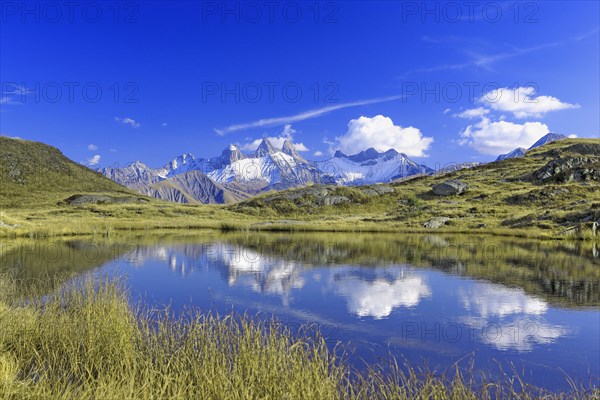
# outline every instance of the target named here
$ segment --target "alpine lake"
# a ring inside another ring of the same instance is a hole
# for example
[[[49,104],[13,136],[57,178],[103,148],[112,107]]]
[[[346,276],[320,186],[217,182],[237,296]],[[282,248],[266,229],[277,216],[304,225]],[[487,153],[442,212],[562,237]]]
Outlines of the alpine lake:
[[[587,242],[547,241],[486,236],[436,235],[300,233],[218,233],[213,231],[124,235],[103,239],[4,240],[0,248],[0,269],[14,272],[23,286],[45,279],[67,282],[89,276],[108,276],[123,279],[132,305],[155,308],[168,308],[176,315],[193,306],[204,312],[222,315],[234,312],[256,318],[275,319],[295,331],[317,329],[331,348],[344,353],[347,360],[358,368],[391,360],[442,372],[458,366],[493,378],[507,371],[517,371],[527,383],[552,390],[569,390],[569,380],[598,387],[600,373],[600,244]]]

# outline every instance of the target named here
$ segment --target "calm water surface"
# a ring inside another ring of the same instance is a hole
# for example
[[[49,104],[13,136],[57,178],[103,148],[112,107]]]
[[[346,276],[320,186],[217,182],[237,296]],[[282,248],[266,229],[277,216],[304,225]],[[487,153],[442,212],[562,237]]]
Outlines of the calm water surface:
[[[319,234],[234,234],[229,235],[174,236],[126,238],[109,241],[21,242],[8,243],[0,254],[3,268],[13,268],[26,279],[66,271],[99,274],[125,275],[132,294],[132,301],[160,307],[168,304],[177,312],[191,305],[202,309],[224,313],[234,310],[263,318],[276,317],[294,329],[307,322],[319,324],[322,333],[332,346],[340,340],[351,354],[350,360],[359,367],[391,356],[442,371],[456,363],[466,366],[473,360],[476,369],[495,375],[512,368],[523,374],[529,383],[554,390],[569,389],[564,375],[597,387],[600,374],[600,260],[597,245],[581,243],[558,243],[458,236],[323,235]]]

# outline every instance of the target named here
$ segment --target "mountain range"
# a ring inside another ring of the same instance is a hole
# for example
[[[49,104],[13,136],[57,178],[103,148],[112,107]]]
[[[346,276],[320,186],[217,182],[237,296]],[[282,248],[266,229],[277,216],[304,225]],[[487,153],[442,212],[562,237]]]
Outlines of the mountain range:
[[[266,137],[253,153],[243,153],[238,145],[230,144],[218,157],[196,159],[192,154],[183,154],[162,167],[154,169],[139,161],[122,168],[109,167],[98,169],[100,173],[120,184],[145,195],[179,203],[211,203],[224,204],[237,202],[270,190],[282,190],[314,184],[329,184],[341,186],[355,186],[389,182],[417,174],[433,174],[434,170],[411,160],[408,156],[393,149],[381,152],[371,148],[354,155],[347,155],[340,151],[336,152],[332,158],[324,161],[312,162],[305,159],[297,152],[294,143],[289,139],[285,140],[281,148],[276,148]],[[566,139],[564,135],[548,133],[527,149],[519,148],[499,156],[495,161],[524,156],[527,151],[554,141]],[[479,165],[479,163],[463,163],[436,172],[446,173]]]
[[[328,161],[312,162],[305,159],[296,151],[294,143],[289,139],[284,141],[281,149],[276,148],[268,139],[264,139],[256,150],[249,154],[243,153],[237,145],[229,145],[219,156],[207,159],[201,158],[197,159],[191,154],[181,155],[164,166],[156,169],[151,168],[141,162],[137,161],[123,168],[102,168],[97,171],[118,183],[149,196],[181,203],[229,203],[242,200],[268,190],[281,190],[313,184],[364,185],[385,182],[421,173],[429,174],[434,171],[409,159],[407,155],[391,149],[383,153],[371,148],[354,155],[347,155],[339,151]]]

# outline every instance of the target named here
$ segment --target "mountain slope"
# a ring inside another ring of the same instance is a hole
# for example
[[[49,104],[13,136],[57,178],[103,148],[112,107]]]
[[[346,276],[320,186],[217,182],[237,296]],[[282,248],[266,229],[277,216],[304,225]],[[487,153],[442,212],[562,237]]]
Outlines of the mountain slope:
[[[185,173],[176,175],[167,179],[139,189],[140,192],[149,196],[178,203],[226,204],[231,203],[244,198],[215,183],[205,175],[198,171],[190,171]]]
[[[495,161],[499,161],[510,158],[515,158],[524,156],[526,152],[549,143],[556,141],[567,139],[567,136],[561,134],[553,133],[548,133],[539,139],[532,145],[527,149],[520,147],[515,149],[508,153],[499,156]]]
[[[531,146],[527,149],[530,150],[539,147],[552,142],[567,139],[567,136],[561,134],[553,133],[549,133],[542,137]]]
[[[508,153],[498,156],[496,160],[494,161],[501,161],[506,159],[520,157],[524,156],[527,151],[527,149],[520,147],[515,149]]]
[[[568,139],[549,143],[531,150],[523,157],[489,163],[443,174],[421,175],[411,179],[384,184],[354,187],[326,186],[322,185],[263,195],[231,206],[231,210],[247,215],[259,216],[270,219],[275,228],[282,229],[277,221],[286,220],[302,224],[292,229],[302,230],[302,226],[310,225],[312,229],[325,229],[344,225],[354,227],[368,224],[374,231],[383,227],[415,230],[432,229],[430,222],[443,219],[439,229],[463,232],[482,231],[511,235],[517,229],[536,231],[540,236],[547,234],[553,237],[567,234],[592,235],[593,222],[600,224],[600,139]],[[445,197],[434,194],[431,186],[455,179],[469,186],[464,194]]]
[[[0,209],[9,208],[22,208],[46,205],[53,205],[75,194],[84,193],[99,193],[131,196],[134,192],[93,171],[68,159],[57,149],[48,145],[41,143],[9,138],[0,136]]]

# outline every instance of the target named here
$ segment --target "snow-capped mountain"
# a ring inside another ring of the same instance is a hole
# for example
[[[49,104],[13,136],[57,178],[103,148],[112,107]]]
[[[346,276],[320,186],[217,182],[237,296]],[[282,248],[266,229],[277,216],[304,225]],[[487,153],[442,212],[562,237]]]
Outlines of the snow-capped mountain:
[[[357,154],[348,156],[338,151],[331,159],[320,162],[311,162],[300,156],[291,140],[285,140],[281,149],[276,149],[268,139],[264,139],[252,154],[244,154],[237,145],[230,145],[219,156],[207,159],[196,159],[192,154],[185,154],[176,158],[161,168],[153,169],[140,162],[136,162],[124,168],[103,168],[98,171],[119,183],[147,195],[177,202],[226,203],[240,200],[267,190],[280,190],[314,184],[358,185],[385,182],[420,173],[432,173],[432,170],[409,159],[406,155],[391,149],[385,152],[379,152],[371,148]]]
[[[139,161],[137,161],[123,168],[108,167],[99,169],[98,171],[110,179],[120,184],[135,190],[154,184],[164,179],[157,170],[152,169]]]
[[[531,146],[527,149],[523,148],[517,148],[510,152],[499,156],[495,161],[500,161],[505,159],[512,158],[520,157],[524,156],[526,152],[533,149],[555,141],[567,139],[568,137],[564,135],[555,133],[548,133],[542,137]]]
[[[316,164],[324,174],[332,176],[337,185],[361,185],[388,182],[399,178],[422,173],[428,174],[434,172],[430,168],[416,163],[408,158],[406,154],[400,153],[393,149],[383,152],[379,152],[372,147],[355,155],[348,156],[340,151],[336,152],[333,158]]]

